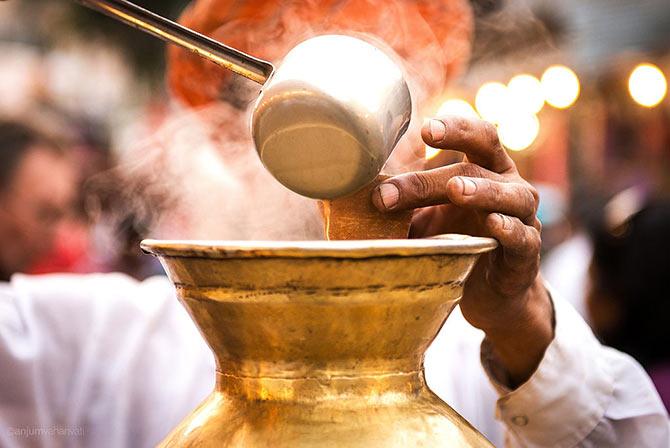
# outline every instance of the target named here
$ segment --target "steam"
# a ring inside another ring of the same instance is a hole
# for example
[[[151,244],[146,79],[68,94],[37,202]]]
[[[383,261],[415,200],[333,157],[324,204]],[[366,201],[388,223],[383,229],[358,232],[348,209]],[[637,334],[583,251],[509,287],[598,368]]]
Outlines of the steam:
[[[160,131],[147,140],[125,151],[117,171],[121,179],[121,207],[137,220],[148,224],[150,237],[169,239],[274,240],[306,240],[323,238],[322,224],[316,203],[292,192],[281,185],[263,167],[255,151],[246,127],[247,115],[223,103],[204,108],[176,113]]]

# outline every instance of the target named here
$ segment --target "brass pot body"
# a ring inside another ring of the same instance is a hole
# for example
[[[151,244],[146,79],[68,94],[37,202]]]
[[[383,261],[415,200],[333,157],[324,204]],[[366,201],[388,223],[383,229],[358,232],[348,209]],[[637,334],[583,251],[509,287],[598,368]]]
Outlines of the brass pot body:
[[[214,353],[217,367],[216,387],[212,394],[163,441],[162,447],[492,447],[478,431],[426,387],[423,372],[423,354],[462,295],[463,284],[480,254],[495,247],[495,240],[453,236],[446,239],[285,243],[212,243],[144,241],[142,248],[159,257],[181,300]]]

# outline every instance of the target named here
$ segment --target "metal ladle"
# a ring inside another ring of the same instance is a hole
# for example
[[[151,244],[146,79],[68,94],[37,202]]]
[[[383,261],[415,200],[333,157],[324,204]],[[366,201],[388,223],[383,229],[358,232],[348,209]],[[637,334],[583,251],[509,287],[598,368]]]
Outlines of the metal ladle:
[[[227,69],[263,85],[252,115],[251,129],[256,149],[263,164],[274,177],[286,187],[304,196],[321,199],[331,199],[353,193],[374,179],[381,170],[398,141],[407,130],[411,116],[411,96],[401,69],[387,54],[368,42],[346,35],[322,35],[304,41],[290,51],[276,71],[272,64],[234,49],[124,0],[76,0],[80,3],[166,41],[181,46]]]

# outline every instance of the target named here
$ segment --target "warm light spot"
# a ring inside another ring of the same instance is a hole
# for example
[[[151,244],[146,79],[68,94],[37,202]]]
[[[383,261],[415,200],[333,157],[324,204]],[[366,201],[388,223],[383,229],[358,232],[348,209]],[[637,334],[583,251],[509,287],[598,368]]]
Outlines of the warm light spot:
[[[540,80],[534,76],[527,74],[520,74],[512,78],[507,85],[509,97],[512,103],[517,107],[532,114],[536,114],[540,112],[544,105],[544,96]]]
[[[656,66],[652,64],[646,63],[637,66],[632,72],[628,81],[629,92],[634,101],[643,106],[651,108],[657,106],[665,97],[667,93],[667,81],[662,71]]]
[[[425,160],[429,160],[432,159],[438,155],[441,151],[441,149],[431,147],[426,145],[425,148]]]
[[[471,118],[479,118],[479,116],[472,105],[468,102],[464,100],[460,99],[448,99],[442,104],[438,110],[437,115],[438,117],[448,115],[453,115],[466,117]]]
[[[375,112],[381,107],[388,107],[385,102],[389,97],[389,88],[395,88],[403,78],[402,71],[386,53],[372,45],[354,37],[341,35],[322,35],[304,41],[293,48],[284,58],[280,70],[277,70],[273,78],[273,84],[291,86],[295,90],[318,81],[318,89],[322,95],[331,97],[337,102],[359,105],[368,111]],[[375,71],[351,69],[351,68],[375,67]],[[347,65],[341,62],[347,60]]]
[[[493,123],[498,123],[510,107],[509,94],[507,87],[503,84],[498,82],[488,82],[481,86],[476,95],[475,102],[476,109],[482,118]]]
[[[500,141],[508,149],[514,151],[521,151],[529,147],[536,139],[539,133],[540,127],[539,119],[534,114],[517,112],[504,117],[499,124],[498,131]]]
[[[548,68],[544,73],[541,80],[541,84],[544,96],[547,103],[556,108],[563,109],[570,107],[578,99],[580,91],[580,83],[578,77],[570,68],[560,65],[556,65]]]

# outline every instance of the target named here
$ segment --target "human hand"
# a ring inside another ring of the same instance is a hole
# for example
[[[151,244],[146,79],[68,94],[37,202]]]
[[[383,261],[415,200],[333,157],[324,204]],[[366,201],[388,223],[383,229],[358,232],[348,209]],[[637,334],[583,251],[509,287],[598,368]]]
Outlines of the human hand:
[[[462,151],[466,156],[463,162],[425,171],[408,173],[388,179],[372,193],[373,204],[381,211],[395,211],[422,208],[416,213],[412,228],[412,237],[423,237],[445,233],[459,233],[496,238],[500,245],[498,249],[481,257],[466,284],[460,305],[464,317],[474,326],[483,330],[495,356],[508,372],[510,383],[521,384],[534,372],[553,336],[553,311],[551,302],[539,276],[541,225],[536,215],[539,200],[536,190],[520,176],[514,163],[500,143],[496,128],[491,124],[480,120],[451,116],[441,119],[431,119],[422,128],[422,137],[427,144],[437,148]]]

